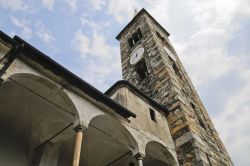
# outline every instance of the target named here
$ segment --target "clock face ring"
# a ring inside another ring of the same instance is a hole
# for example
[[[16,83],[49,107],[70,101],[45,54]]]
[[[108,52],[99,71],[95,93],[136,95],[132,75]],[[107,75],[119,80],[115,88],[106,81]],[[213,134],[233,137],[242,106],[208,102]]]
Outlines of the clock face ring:
[[[135,49],[131,54],[130,61],[131,66],[132,65],[134,65],[140,61],[143,57],[144,52],[144,48],[142,46],[140,46],[136,48]]]

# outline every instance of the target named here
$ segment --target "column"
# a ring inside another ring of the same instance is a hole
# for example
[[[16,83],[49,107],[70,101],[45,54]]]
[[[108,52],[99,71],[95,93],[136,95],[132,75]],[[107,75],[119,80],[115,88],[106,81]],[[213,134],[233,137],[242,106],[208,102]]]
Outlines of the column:
[[[136,160],[137,158],[138,166],[143,166],[143,158],[146,157],[142,154],[139,153],[135,155]]]
[[[81,125],[77,125],[74,129],[76,132],[75,146],[74,151],[73,158],[73,162],[72,166],[79,166],[80,159],[81,149],[82,142],[83,138],[83,133],[86,128],[83,128],[85,127]]]

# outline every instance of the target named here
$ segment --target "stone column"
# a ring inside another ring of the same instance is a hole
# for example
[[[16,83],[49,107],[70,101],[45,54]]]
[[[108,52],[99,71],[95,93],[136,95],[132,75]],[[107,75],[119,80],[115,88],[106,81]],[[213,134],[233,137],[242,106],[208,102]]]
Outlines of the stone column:
[[[138,166],[143,166],[143,159],[145,156],[139,153],[135,155],[136,160],[137,158]]]
[[[86,128],[85,127],[81,125],[77,125],[74,129],[76,132],[75,146],[74,151],[73,158],[73,162],[72,166],[79,166],[80,158],[81,148],[83,137],[83,133],[85,129],[86,131]]]

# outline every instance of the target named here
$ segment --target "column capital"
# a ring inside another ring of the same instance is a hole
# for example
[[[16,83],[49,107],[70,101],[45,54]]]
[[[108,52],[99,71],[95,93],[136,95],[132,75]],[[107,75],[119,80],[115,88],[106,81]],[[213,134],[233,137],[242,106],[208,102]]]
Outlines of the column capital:
[[[87,126],[86,128],[85,126],[81,124],[78,124],[74,126],[74,130],[77,132],[83,132],[87,130]]]
[[[142,160],[145,156],[145,155],[141,153],[138,153],[133,156],[139,160]]]

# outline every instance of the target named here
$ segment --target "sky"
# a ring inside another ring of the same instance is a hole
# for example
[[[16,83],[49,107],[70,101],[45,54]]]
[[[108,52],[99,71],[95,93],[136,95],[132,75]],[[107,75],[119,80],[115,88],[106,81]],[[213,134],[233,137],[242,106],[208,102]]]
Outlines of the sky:
[[[190,0],[186,1],[180,0],[35,0],[0,0],[0,29],[11,37],[17,35],[47,55],[103,92],[118,80],[122,79],[121,72],[119,42],[114,38],[133,17],[135,10],[146,9],[171,35],[169,37],[211,117],[219,134],[236,166],[250,166],[250,160],[250,39],[250,0]]]

